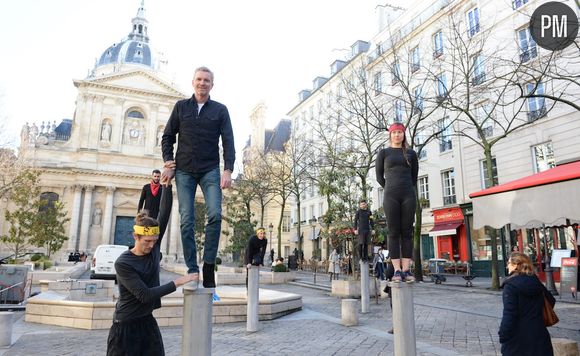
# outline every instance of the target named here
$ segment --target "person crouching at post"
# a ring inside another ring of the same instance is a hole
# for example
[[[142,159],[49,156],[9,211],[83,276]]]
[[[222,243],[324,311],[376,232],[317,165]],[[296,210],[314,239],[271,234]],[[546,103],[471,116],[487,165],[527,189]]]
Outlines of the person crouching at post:
[[[248,241],[246,249],[245,263],[249,269],[252,265],[257,266],[263,266],[263,263],[268,241],[265,237],[266,233],[264,228],[258,228],[255,235],[252,235]]]
[[[162,337],[157,323],[152,314],[153,310],[161,307],[161,297],[174,292],[177,287],[193,280],[196,275],[189,274],[178,278],[170,282],[160,286],[159,276],[160,266],[160,229],[158,221],[148,216],[145,210],[136,216],[133,235],[135,244],[133,248],[123,253],[117,260],[115,264],[119,289],[119,299],[116,305],[113,320],[113,324],[110,330],[107,343],[107,356],[120,355],[165,355]]]

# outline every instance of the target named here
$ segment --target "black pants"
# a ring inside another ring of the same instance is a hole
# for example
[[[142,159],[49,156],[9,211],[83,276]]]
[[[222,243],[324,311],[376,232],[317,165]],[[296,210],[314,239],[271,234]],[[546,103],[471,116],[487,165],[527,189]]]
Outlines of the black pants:
[[[143,355],[158,356],[165,356],[162,338],[156,319],[151,315],[139,318],[126,321],[114,321],[109,333],[107,344],[107,356],[139,356]]]
[[[358,247],[359,257],[364,261],[369,261],[368,248],[370,241],[371,232],[369,231],[359,231],[357,238],[358,240]]]
[[[412,238],[413,224],[415,216],[416,203],[415,188],[411,186],[407,188],[391,189],[384,192],[383,206],[386,218],[388,230],[388,248],[391,259],[408,258],[412,258],[413,242]]]

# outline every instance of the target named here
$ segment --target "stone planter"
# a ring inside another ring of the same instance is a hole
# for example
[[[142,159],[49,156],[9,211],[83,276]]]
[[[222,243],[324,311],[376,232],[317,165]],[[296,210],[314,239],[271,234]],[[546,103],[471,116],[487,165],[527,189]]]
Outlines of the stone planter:
[[[348,298],[360,298],[361,294],[361,280],[332,280],[332,288],[331,295],[339,297]],[[375,290],[374,281],[375,280],[371,279],[369,285],[369,294],[371,297],[375,296]]]
[[[271,272],[272,277],[271,279],[271,283],[274,284],[279,284],[286,283],[290,281],[294,281],[296,279],[295,272],[291,271],[287,272]]]

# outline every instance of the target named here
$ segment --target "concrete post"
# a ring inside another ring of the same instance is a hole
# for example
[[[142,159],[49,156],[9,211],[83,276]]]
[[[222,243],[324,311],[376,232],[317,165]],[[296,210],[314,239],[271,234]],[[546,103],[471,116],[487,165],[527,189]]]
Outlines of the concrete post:
[[[247,299],[247,321],[246,332],[255,332],[259,330],[259,266],[251,266],[248,270],[248,276]]]
[[[357,309],[358,300],[354,299],[343,299],[341,307],[342,325],[347,326],[354,326],[358,325],[358,307]]]
[[[195,356],[207,356],[211,355],[212,339],[212,318],[213,296],[214,289],[198,288],[194,289],[189,283],[183,286],[184,304],[182,338],[182,355]]]
[[[370,285],[369,276],[369,263],[361,261],[360,260],[361,282],[361,313],[365,314],[370,311],[370,302],[369,283]]]
[[[416,355],[416,342],[414,316],[413,289],[413,283],[395,282],[390,282],[389,285],[392,289],[392,305],[393,317],[394,339],[394,356]]]
[[[0,347],[8,347],[12,345],[12,339],[13,317],[14,312],[0,312]]]

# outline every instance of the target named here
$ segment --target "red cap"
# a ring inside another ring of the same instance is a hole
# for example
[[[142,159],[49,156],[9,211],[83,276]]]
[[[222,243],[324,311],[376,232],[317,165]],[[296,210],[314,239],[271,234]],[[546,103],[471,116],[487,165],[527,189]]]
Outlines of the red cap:
[[[399,123],[393,123],[388,129],[389,133],[390,132],[394,130],[399,130],[405,132],[405,126],[403,124]]]

